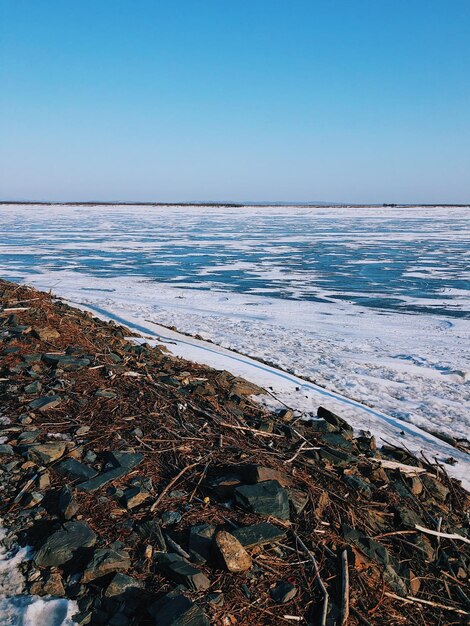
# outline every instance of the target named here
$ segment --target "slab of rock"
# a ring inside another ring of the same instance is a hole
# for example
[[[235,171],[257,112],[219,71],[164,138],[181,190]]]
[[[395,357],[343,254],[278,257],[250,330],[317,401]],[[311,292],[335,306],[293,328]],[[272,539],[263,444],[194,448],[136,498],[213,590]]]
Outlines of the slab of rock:
[[[134,486],[136,487],[131,487],[125,490],[121,499],[122,502],[127,509],[132,509],[138,506],[150,497],[150,493],[146,490],[138,486]]]
[[[421,475],[421,480],[425,489],[437,500],[443,502],[446,500],[450,492],[448,488],[441,482],[435,477],[430,474],[426,473]]]
[[[87,583],[112,572],[125,571],[129,569],[131,565],[129,554],[123,550],[99,549],[94,551],[92,558],[88,563],[84,571],[81,583]]]
[[[409,508],[404,506],[398,506],[394,508],[398,520],[401,526],[407,529],[414,529],[416,525],[425,526],[424,522],[419,515]]]
[[[148,611],[155,621],[155,626],[210,626],[210,623],[206,616],[200,608],[189,599],[179,593],[173,592],[161,598],[151,605]]]
[[[272,599],[277,603],[287,603],[295,597],[297,593],[297,588],[288,581],[280,581],[270,592]]]
[[[267,516],[272,516],[280,519],[289,520],[289,501],[288,492],[275,480],[269,480],[252,485],[241,485],[235,489],[235,501],[242,507],[251,512]]]
[[[134,578],[120,572],[115,574],[109,583],[104,593],[105,597],[110,598],[128,595],[132,595],[142,588],[142,583]]]
[[[67,448],[66,443],[60,441],[58,442],[51,442],[40,444],[36,444],[28,447],[26,456],[28,460],[41,464],[48,464],[57,460],[63,456]]]
[[[31,383],[30,383],[24,387],[24,392],[27,394],[33,394],[40,393],[42,389],[42,385],[39,381],[35,381]]]
[[[98,475],[91,479],[79,484],[78,488],[86,491],[93,492],[99,489],[108,483],[121,477],[127,474],[143,460],[143,454],[137,453],[125,453],[115,452],[111,454],[111,461],[117,465],[117,466]]]
[[[275,469],[254,464],[248,464],[237,467],[236,471],[245,483],[253,484],[272,480],[276,480],[281,486],[285,487],[292,484],[292,479],[285,473]]]
[[[52,341],[60,337],[60,333],[56,330],[52,328],[48,327],[39,328],[33,327],[31,334],[36,338],[42,341]]]
[[[157,561],[166,576],[178,584],[180,583],[192,590],[197,591],[205,590],[209,588],[211,583],[207,576],[202,571],[195,567],[181,556],[171,553],[158,555]]]
[[[267,522],[260,523],[232,530],[231,533],[240,543],[244,548],[274,543],[284,538],[286,534],[284,530],[280,529],[274,525]]]
[[[91,479],[97,475],[97,471],[82,463],[72,458],[67,458],[58,465],[55,469],[69,480],[73,482],[82,482]]]
[[[65,371],[76,371],[91,364],[90,358],[82,357],[77,357],[70,355],[42,354],[42,360],[48,365],[54,367],[59,368]]]
[[[252,560],[250,556],[238,539],[233,535],[225,531],[219,531],[214,539],[219,553],[228,571],[235,573],[238,573],[246,571],[252,567]]]
[[[58,572],[47,572],[44,577],[44,579],[40,579],[32,583],[29,589],[29,593],[33,595],[41,595],[39,596],[49,595],[61,597],[65,596],[65,591],[60,573]]]
[[[323,407],[319,407],[317,411],[317,416],[323,419],[334,426],[338,432],[347,433],[351,438],[353,434],[353,428],[342,418],[333,413],[327,409]]]
[[[56,567],[64,564],[71,560],[78,549],[91,547],[95,545],[96,541],[96,535],[85,522],[69,521],[64,524],[62,529],[56,531],[46,539],[37,551],[34,557],[34,563],[40,567]]]
[[[337,432],[337,427],[329,422],[322,418],[317,419],[313,419],[307,423],[308,427],[312,429],[314,432],[323,433],[321,434],[328,433],[332,433]]]
[[[59,405],[62,400],[61,396],[54,395],[49,396],[43,396],[32,401],[28,404],[28,408],[34,411],[37,410],[43,412],[55,408]]]
[[[66,520],[71,519],[77,512],[79,508],[78,504],[74,498],[71,490],[68,486],[64,486],[59,493],[58,503],[57,504],[59,512]]]
[[[117,467],[121,467],[125,468],[129,471],[133,469],[142,462],[144,456],[142,453],[124,452],[115,451],[111,452],[109,456],[112,463]]]
[[[14,451],[11,445],[7,444],[0,444],[0,456],[4,455],[5,456],[10,456],[14,454]]]
[[[204,563],[209,559],[211,551],[212,543],[215,532],[215,527],[209,524],[205,523],[191,527],[189,535],[189,552],[193,561],[197,563]]]
[[[372,490],[370,485],[363,479],[358,476],[352,475],[347,475],[343,477],[344,482],[352,489],[357,493],[363,496],[368,499],[372,499]]]

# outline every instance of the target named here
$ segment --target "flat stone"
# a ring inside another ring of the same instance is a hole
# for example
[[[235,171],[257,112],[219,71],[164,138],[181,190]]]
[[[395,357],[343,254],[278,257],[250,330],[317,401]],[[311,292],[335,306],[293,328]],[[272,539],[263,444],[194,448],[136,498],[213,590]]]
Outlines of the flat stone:
[[[134,468],[141,463],[144,457],[143,453],[123,452],[114,451],[110,453],[110,459],[113,464],[117,467],[121,467],[125,468],[129,471]]]
[[[57,465],[57,472],[63,475],[69,480],[75,482],[82,482],[91,479],[97,475],[97,471],[82,463],[72,458],[68,458]]]
[[[85,522],[69,521],[64,524],[63,528],[54,532],[41,546],[34,556],[34,562],[37,566],[42,567],[57,566],[62,565],[71,560],[78,549],[90,547],[94,546],[96,539],[96,535]]]
[[[0,444],[0,456],[4,455],[5,456],[10,456],[14,454],[14,451],[11,445],[7,444]]]
[[[180,522],[182,517],[181,513],[178,511],[167,510],[169,511],[163,511],[160,517],[161,521],[164,526],[168,526],[176,524]]]
[[[320,418],[318,419],[313,419],[307,423],[308,427],[312,429],[314,432],[323,433],[321,434],[328,433],[332,433],[337,432],[337,427],[324,419]]]
[[[142,588],[142,583],[139,581],[125,574],[120,573],[116,573],[109,583],[105,591],[104,595],[109,598],[126,595],[132,595]]]
[[[102,473],[95,477],[91,479],[84,482],[78,484],[77,487],[82,490],[90,492],[94,492],[110,482],[111,482],[127,474],[130,470],[124,467],[117,467]]]
[[[220,531],[216,534],[215,543],[226,567],[229,572],[238,573],[246,571],[252,567],[252,560],[250,556],[238,539],[233,535],[225,531]]]
[[[299,515],[305,508],[309,501],[309,497],[307,493],[302,491],[298,489],[294,489],[290,488],[288,491],[289,499],[295,511],[295,513]]]
[[[42,389],[42,385],[40,381],[35,381],[31,383],[30,383],[24,387],[24,392],[27,394],[33,394],[40,393]]]
[[[81,426],[77,428],[74,433],[76,437],[81,437],[89,433],[91,429],[91,427],[89,426]]]
[[[236,468],[236,473],[239,474],[243,482],[251,484],[273,480],[276,480],[281,486],[285,487],[292,484],[292,479],[285,473],[275,469],[254,464],[246,464],[248,465],[243,465]]]
[[[326,421],[335,426],[338,431],[348,433],[351,438],[353,433],[353,428],[342,418],[323,407],[319,407],[317,411],[317,416],[324,419]]]
[[[357,457],[346,453],[341,450],[335,449],[325,446],[326,447],[319,450],[320,457],[329,464],[331,464],[337,467],[348,467],[356,463]]]
[[[76,371],[91,364],[90,358],[82,357],[77,357],[70,355],[66,355],[44,354],[41,359],[48,365],[59,368],[65,371]]]
[[[272,599],[277,603],[287,603],[295,597],[297,593],[297,588],[288,581],[279,581],[276,585],[270,592]]]
[[[136,486],[137,487],[132,487],[125,490],[121,499],[122,502],[127,509],[133,509],[141,504],[150,497],[150,493],[146,490],[140,487]]]
[[[181,556],[171,553],[158,555],[158,563],[168,578],[179,584],[180,583],[192,590],[197,591],[205,590],[209,588],[211,583],[207,576],[202,571],[195,567]]]
[[[368,499],[372,499],[372,490],[370,485],[363,479],[358,476],[352,475],[343,476],[343,480],[354,492],[359,494],[363,496]]]
[[[41,464],[48,464],[57,460],[62,457],[65,452],[67,447],[65,442],[47,442],[49,443],[35,444],[29,447],[28,447],[26,456],[28,460]]]
[[[267,516],[272,516],[280,519],[289,520],[289,500],[288,493],[276,480],[269,480],[252,485],[241,485],[235,489],[235,499],[236,503],[251,512]]]
[[[84,571],[81,583],[87,583],[112,572],[123,571],[128,570],[131,566],[129,554],[123,550],[99,549],[94,551],[92,558],[88,563]]]
[[[28,408],[34,411],[37,410],[41,412],[52,409],[56,407],[61,403],[62,399],[60,396],[52,395],[50,396],[43,396],[32,401],[28,404]]]
[[[232,530],[231,533],[240,543],[244,548],[263,545],[273,543],[285,538],[286,534],[284,530],[280,529],[274,525],[267,522],[263,522]]]
[[[450,492],[448,488],[441,482],[436,478],[430,474],[426,473],[420,476],[422,482],[425,489],[437,500],[443,502],[446,500]]]
[[[79,508],[78,504],[74,498],[71,490],[68,486],[64,486],[59,493],[58,504],[58,509],[62,516],[67,520],[73,517],[77,512]]]
[[[115,392],[107,390],[98,390],[94,393],[95,397],[100,397],[108,399],[113,399],[117,397],[117,395]]]
[[[417,514],[411,509],[404,506],[396,506],[395,511],[396,515],[401,526],[407,529],[414,529],[417,524],[423,526],[425,525],[421,517]]]
[[[215,527],[209,524],[205,523],[191,527],[189,535],[189,552],[192,558],[192,560],[198,563],[204,563],[209,559],[211,551],[212,543],[215,532]]]
[[[41,328],[33,327],[31,334],[36,338],[42,341],[52,341],[60,337],[60,333],[56,330],[52,328],[48,327]]]
[[[151,605],[147,612],[155,619],[155,626],[210,626],[210,623],[206,616],[201,609],[188,598],[178,593],[173,592],[161,598]]]

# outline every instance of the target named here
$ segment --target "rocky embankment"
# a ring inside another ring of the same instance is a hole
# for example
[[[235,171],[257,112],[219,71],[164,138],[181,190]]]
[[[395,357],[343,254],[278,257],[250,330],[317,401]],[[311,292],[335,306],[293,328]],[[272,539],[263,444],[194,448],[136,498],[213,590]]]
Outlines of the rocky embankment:
[[[10,542],[32,546],[32,558],[22,564],[26,594],[71,598],[77,603],[76,624],[186,626],[250,624],[466,624],[469,618],[468,591],[469,542],[468,495],[437,463],[390,446],[378,450],[372,436],[356,435],[344,420],[321,407],[316,421],[304,422],[288,408],[276,414],[267,413],[252,397],[263,391],[242,379],[170,356],[164,349],[130,339],[131,331],[72,308],[50,295],[1,281],[0,302],[0,514]]]

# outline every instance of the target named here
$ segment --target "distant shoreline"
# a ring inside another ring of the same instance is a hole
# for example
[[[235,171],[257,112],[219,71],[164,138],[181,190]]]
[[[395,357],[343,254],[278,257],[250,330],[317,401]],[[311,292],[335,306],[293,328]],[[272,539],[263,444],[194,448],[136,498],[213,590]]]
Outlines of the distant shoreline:
[[[254,207],[286,207],[315,208],[326,208],[330,207],[339,208],[372,208],[376,207],[385,208],[394,208],[423,207],[427,208],[448,207],[470,208],[470,203],[463,204],[447,203],[436,203],[432,204],[422,203],[412,203],[408,204],[392,203],[359,204],[339,203],[312,203],[252,202],[242,202],[238,203],[232,202],[164,202],[122,201],[8,201],[4,200],[0,202],[0,206],[9,205],[16,205],[31,206],[35,205],[46,206],[153,206],[157,207],[162,206],[171,206],[178,207],[182,206],[191,207],[231,207],[235,208],[256,206]]]

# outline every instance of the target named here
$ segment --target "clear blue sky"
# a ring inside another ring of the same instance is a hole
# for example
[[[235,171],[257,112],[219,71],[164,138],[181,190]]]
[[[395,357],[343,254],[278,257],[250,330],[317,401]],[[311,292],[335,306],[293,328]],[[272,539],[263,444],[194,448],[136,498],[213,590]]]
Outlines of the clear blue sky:
[[[470,202],[470,0],[0,0],[0,199],[102,199],[174,201],[201,200],[265,200],[375,202]]]

